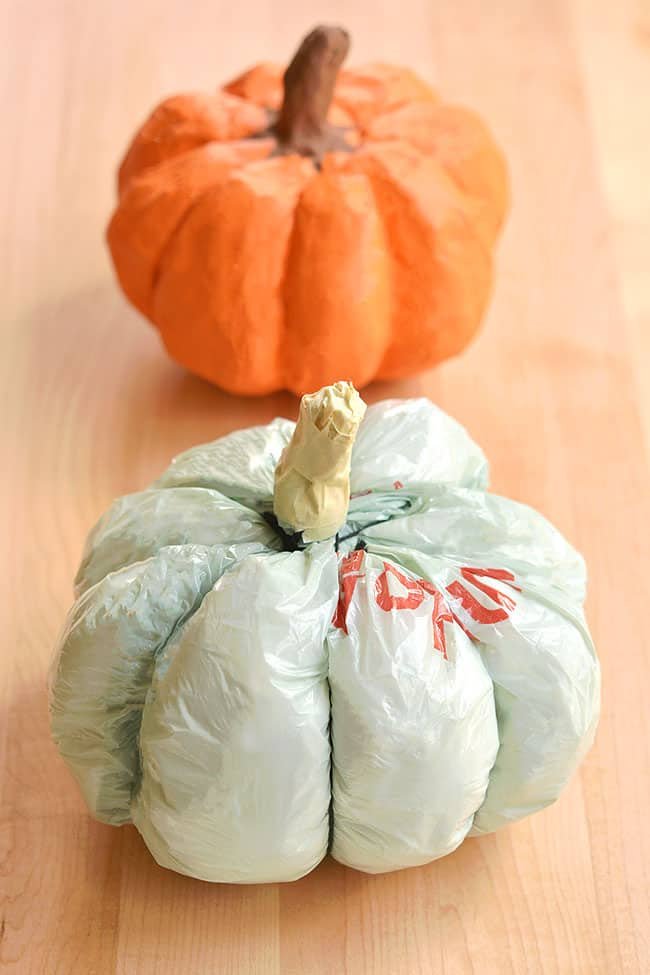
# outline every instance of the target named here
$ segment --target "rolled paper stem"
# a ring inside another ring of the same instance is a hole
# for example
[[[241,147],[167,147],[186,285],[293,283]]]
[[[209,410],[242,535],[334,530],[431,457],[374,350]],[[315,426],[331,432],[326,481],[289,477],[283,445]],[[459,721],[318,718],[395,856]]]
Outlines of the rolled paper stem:
[[[349,50],[350,42],[348,33],[342,27],[321,25],[315,28],[305,37],[284,74],[284,97],[277,119],[268,132],[278,140],[275,154],[297,153],[313,158],[317,166],[326,152],[353,150],[346,140],[344,130],[327,122],[327,115],[332,99],[339,70]]]
[[[274,512],[282,528],[290,533],[301,532],[306,543],[333,537],[345,523],[349,502],[351,453],[360,423],[367,407],[354,387],[349,382],[338,382],[301,398],[299,416],[293,436],[282,455],[275,471]]]

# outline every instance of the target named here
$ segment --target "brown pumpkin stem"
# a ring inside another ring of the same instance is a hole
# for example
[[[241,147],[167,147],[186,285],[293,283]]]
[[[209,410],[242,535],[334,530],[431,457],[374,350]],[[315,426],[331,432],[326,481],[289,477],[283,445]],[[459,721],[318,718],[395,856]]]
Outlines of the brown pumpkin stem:
[[[320,160],[325,152],[340,149],[349,151],[352,147],[345,142],[342,129],[331,125],[326,120],[333,94],[338,72],[349,50],[350,40],[347,32],[341,27],[317,26],[305,37],[284,74],[284,96],[281,108],[272,130],[278,141],[278,151],[282,153],[300,153]]]

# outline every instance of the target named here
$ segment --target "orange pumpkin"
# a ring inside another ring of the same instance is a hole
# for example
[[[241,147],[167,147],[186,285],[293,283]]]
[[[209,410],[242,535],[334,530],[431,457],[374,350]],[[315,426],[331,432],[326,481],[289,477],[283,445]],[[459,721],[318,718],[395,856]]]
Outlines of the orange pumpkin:
[[[507,204],[507,177],[503,157],[482,121],[466,108],[445,104],[409,69],[380,65],[338,72],[350,46],[347,33],[338,27],[318,27],[306,37],[285,73],[270,63],[256,66],[214,94],[177,95],[159,105],[134,138],[119,171],[119,200],[108,230],[108,241],[120,284],[133,304],[156,325],[170,354],[189,369],[232,392],[258,395],[285,387],[297,393],[325,385],[342,375],[361,387],[374,378],[396,378],[426,368],[460,351],[476,332],[491,289],[492,250]]]

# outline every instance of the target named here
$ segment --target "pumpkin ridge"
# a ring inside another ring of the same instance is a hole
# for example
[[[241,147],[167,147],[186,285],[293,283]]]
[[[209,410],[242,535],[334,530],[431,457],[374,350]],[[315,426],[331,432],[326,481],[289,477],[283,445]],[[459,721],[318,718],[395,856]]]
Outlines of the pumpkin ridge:
[[[378,190],[378,185],[383,182],[389,184],[394,191],[396,189],[388,171],[379,159],[372,156],[373,166],[364,171],[368,181],[379,220],[385,231],[388,257],[391,278],[390,285],[390,292],[393,298],[391,313],[391,328],[392,336],[389,335],[388,341],[376,373],[377,377],[380,381],[383,377],[385,362],[397,331],[395,296],[397,292],[396,285],[401,272],[401,263],[397,255],[390,231],[388,219],[381,198],[381,194]],[[400,193],[406,206],[411,206],[411,201]],[[379,172],[375,171],[375,166],[379,168]]]
[[[233,170],[248,164],[251,160],[245,158],[240,162],[233,161],[231,170],[227,170],[217,159],[217,170],[212,180],[187,201],[185,207],[180,213],[160,244],[157,255],[152,262],[146,289],[146,297],[136,300],[127,281],[123,280],[121,263],[114,258],[118,278],[126,294],[141,312],[151,319],[154,290],[158,280],[160,264],[166,249],[171,242],[191,209],[208,192],[227,179]],[[119,253],[120,239],[124,235],[123,224],[116,237],[115,226],[124,219],[124,208],[129,200],[129,194],[137,194],[139,181],[152,180],[152,174],[156,169],[172,166],[176,167],[178,157],[170,157],[139,173],[127,185],[106,230],[106,239],[109,249],[113,255],[114,247]],[[184,155],[197,157],[206,152],[215,144],[214,140],[201,146],[187,150]],[[234,145],[239,142],[249,140],[234,140],[233,143],[216,143],[219,147]],[[133,218],[127,221],[127,228]],[[176,195],[171,191],[170,197]]]
[[[202,603],[210,588],[204,593],[197,589],[194,602],[188,609],[171,619],[165,633],[147,656],[143,655],[140,664],[148,672],[147,689],[141,701],[137,701],[135,709],[131,704],[131,712],[136,711],[135,719],[137,733],[130,746],[135,752],[136,766],[128,782],[129,797],[128,804],[124,807],[114,804],[107,806],[101,802],[101,795],[97,794],[92,813],[102,822],[118,825],[132,821],[131,812],[131,803],[141,775],[139,745],[140,730],[145,700],[150,687],[156,660],[183,623],[192,616]],[[92,586],[76,600],[66,623],[67,628],[77,613],[78,619],[83,619],[82,610],[86,603],[91,601],[94,593],[99,592],[122,573],[138,568],[145,574],[147,569],[153,569],[157,566],[162,566],[163,562],[159,553],[108,574]],[[57,714],[53,709],[52,714],[53,734],[61,751],[65,756],[66,740],[70,736],[63,727],[56,733]],[[109,793],[114,789],[109,768],[102,768],[102,786],[109,782]],[[100,620],[110,622],[110,612],[104,604],[97,607]],[[112,595],[110,609],[125,596],[119,591]],[[102,726],[101,745],[106,746],[107,734],[106,727]],[[87,728],[75,729],[74,739],[78,741],[80,730],[82,740]],[[206,558],[204,564],[211,580],[212,571]],[[170,546],[176,553],[188,546]],[[121,748],[128,748],[128,741],[120,741]],[[73,661],[70,666],[75,673],[75,665]],[[58,717],[63,721],[64,715],[60,713]],[[113,709],[107,705],[107,712]]]
[[[403,98],[379,110],[370,123],[364,124],[358,119],[353,110],[346,105],[340,106],[348,111],[353,118],[364,140],[369,142],[386,141],[391,141],[404,142],[412,146],[412,144],[408,138],[404,136],[386,137],[379,140],[372,138],[369,131],[369,127],[382,117],[389,115],[405,106],[413,104],[413,100]],[[428,103],[426,99],[418,99],[426,104]],[[414,144],[412,148],[417,148]]]
[[[212,591],[214,584],[233,570],[253,553],[247,553],[240,559],[235,560],[225,568],[211,586],[204,591],[198,590],[193,604],[174,620],[165,638],[154,648],[151,659],[148,691],[139,710],[139,719],[136,740],[134,744],[136,751],[136,768],[132,779],[129,806],[129,818],[127,822],[133,823],[132,811],[140,790],[143,776],[141,742],[142,721],[147,698],[151,690],[156,674],[156,665],[171,643],[181,631],[191,620],[201,608],[206,597]],[[152,558],[156,558],[168,549],[177,549],[183,546],[163,546]],[[262,556],[277,553],[269,552],[254,553]],[[212,550],[219,545],[204,546],[207,550]],[[211,569],[209,575],[213,578]]]
[[[336,371],[328,361],[333,353],[327,342],[323,343],[326,350],[319,359],[322,350],[318,341],[319,336],[326,340],[332,332],[332,319],[331,314],[328,320],[315,315],[315,342],[300,344],[301,354],[292,356],[284,373],[287,388],[300,395],[304,390],[322,383],[329,383]],[[360,357],[358,344],[350,343],[347,349],[338,353],[338,369],[346,375],[358,386],[364,386],[371,381],[391,339],[390,311],[380,317],[385,329],[375,328],[373,335],[368,334],[369,319],[356,309],[361,318],[356,324],[361,324],[368,340]],[[335,153],[325,157],[323,167],[303,189],[299,202],[301,208],[305,203],[305,195],[312,191],[316,180],[326,181],[337,188],[341,202],[341,210],[352,217],[357,211],[356,206],[347,200],[345,180],[352,182],[362,179],[367,189],[372,218],[376,219],[381,235],[381,254],[388,252],[385,239],[389,233],[378,212],[372,186],[365,171],[350,168],[344,160],[355,158],[353,154],[338,155],[339,166]],[[296,322],[296,332],[300,332],[300,321],[296,320],[295,308],[290,312],[289,296],[294,297],[295,282],[302,277],[294,271],[293,281],[289,277],[293,255],[300,261],[300,251],[293,250],[289,255],[285,271],[282,296],[286,326],[290,330],[289,319]],[[311,263],[319,265],[321,252],[315,248]],[[294,228],[300,224],[300,214],[297,206],[294,216]],[[392,283],[385,287],[390,297],[390,308],[393,303]],[[338,293],[335,283],[332,292]],[[310,212],[307,207],[307,219]]]
[[[386,144],[396,145],[403,144],[419,154],[426,155],[409,134],[392,135],[382,135],[375,137],[369,129],[360,126],[360,130],[364,140],[372,146]],[[447,168],[447,164],[440,162],[440,166],[444,169],[462,192],[471,197],[477,196],[464,187],[458,176]],[[373,119],[373,123],[382,117],[388,116],[399,109],[412,103],[404,99],[381,112]]]
[[[179,270],[175,262],[176,248],[181,246],[196,223],[200,223],[206,210],[219,211],[219,216],[207,226],[209,254],[192,254],[192,262],[207,281],[205,270],[211,258],[212,245],[223,248],[225,239],[233,230],[243,251],[238,254],[236,266],[239,282],[235,290],[229,285],[219,298],[218,315],[223,327],[215,331],[215,341],[221,350],[213,366],[219,373],[221,386],[235,394],[241,392],[241,375],[245,373],[251,383],[251,363],[255,362],[260,385],[259,395],[274,388],[283,310],[279,287],[286,268],[285,237],[293,231],[296,201],[305,184],[310,182],[316,171],[311,160],[296,154],[285,157],[269,157],[233,168],[224,182],[206,192],[197,206],[190,209],[161,258],[153,301],[164,343],[168,348],[194,328],[197,320],[202,325],[202,309],[192,304],[195,295],[188,293],[186,269]],[[235,198],[253,206],[258,224],[258,235],[254,236],[250,225],[230,219],[220,222],[223,201]],[[253,294],[254,281],[261,277],[267,281],[270,304],[267,309],[265,330],[249,328],[251,309],[259,307],[259,298]],[[186,367],[202,376],[213,352],[204,347],[194,349],[191,363],[180,359]],[[165,318],[165,298],[170,288],[178,297],[174,316]],[[267,260],[265,248],[259,248],[260,232],[274,255],[272,261]],[[181,300],[193,308],[192,319],[183,327],[183,314],[187,317]],[[221,250],[221,265],[231,259],[231,252]],[[277,228],[275,237],[268,235],[271,224]],[[269,328],[271,317],[275,328]]]
[[[159,282],[165,257],[177,234],[196,207],[202,204],[203,200],[221,184],[217,179],[213,184],[201,191],[189,204],[172,229],[160,251],[152,272],[149,300],[149,305],[153,309],[155,295]],[[228,179],[246,163],[242,163],[228,172],[225,178]]]
[[[379,146],[387,144],[393,146],[403,144],[420,155],[424,155],[421,148],[412,139],[408,134],[402,135],[381,135],[375,138],[372,134],[366,127],[361,130],[365,142],[369,143],[368,147],[370,151],[373,146]],[[468,196],[473,196],[474,194],[469,193],[462,185],[456,175],[449,171],[444,163],[440,162],[440,166],[444,169],[461,192]],[[403,99],[400,103],[391,106],[387,110],[380,113],[373,121],[374,122],[383,116],[388,116],[403,106],[410,103]]]
[[[142,782],[142,771],[140,737],[146,699],[154,681],[157,663],[171,643],[201,608],[205,599],[218,581],[230,573],[252,555],[263,557],[278,554],[274,549],[269,551],[250,552],[226,566],[215,580],[211,568],[208,572],[214,584],[203,591],[198,589],[193,604],[173,620],[166,634],[153,650],[148,664],[150,669],[147,693],[139,708],[139,722],[137,718],[137,735],[134,744],[136,751],[136,766],[131,783],[130,797],[128,809],[128,818],[120,821],[133,823],[132,812],[133,804],[137,799]],[[185,545],[170,545],[161,547],[155,554],[125,565],[109,573],[82,594],[82,599],[95,588],[101,586],[106,579],[124,570],[151,563],[167,553],[175,553],[188,546],[205,549],[206,553],[216,548],[220,547],[220,543],[202,546],[194,546],[192,542]],[[209,568],[209,557],[206,557],[206,563]],[[112,710],[118,709],[120,705],[115,705]]]
[[[500,214],[497,231],[502,227],[509,202],[509,189],[507,179],[507,170],[505,158],[491,133],[478,114],[460,104],[449,103],[442,105],[436,105],[436,114],[442,118],[451,110],[462,111],[465,116],[470,115],[475,122],[484,130],[485,137],[489,139],[489,145],[492,153],[498,156],[504,170],[506,196],[503,210]],[[466,195],[474,199],[484,199],[484,195],[473,191],[466,185],[466,181],[462,179],[461,174],[452,170],[450,164],[446,162],[441,164],[450,177]]]
[[[385,228],[390,224],[385,211],[385,202],[378,187],[383,184],[389,186],[389,192],[397,196],[401,201],[404,213],[410,214],[420,225],[426,225],[428,221],[426,214],[422,213],[417,201],[410,196],[399,183],[394,180],[390,171],[379,156],[375,155],[370,147],[364,155],[372,161],[372,165],[362,170],[368,177],[376,203],[378,215]],[[478,232],[465,208],[456,209],[456,217],[460,219],[466,236],[478,246],[488,270],[492,269],[492,259],[490,250]],[[393,294],[401,289],[396,286],[406,263],[400,258],[394,236],[386,229],[387,246],[391,270],[391,290]],[[402,372],[386,371],[392,351],[392,345],[399,336],[399,329],[393,317],[393,339],[389,345],[377,371],[378,380],[395,378],[406,373]],[[462,192],[448,173],[445,166],[436,160],[430,161],[452,184],[457,191],[466,199],[474,202],[474,198]],[[431,362],[436,362],[440,357],[435,336],[427,345],[432,349]],[[399,146],[402,140],[395,139],[372,143],[378,148],[382,145]],[[431,231],[434,243],[434,256],[437,248],[438,234],[436,228],[432,226]],[[491,292],[491,282],[482,304],[483,312]],[[424,356],[421,368],[428,368],[428,359]],[[480,314],[472,335],[475,333],[480,323]],[[394,307],[393,316],[400,307],[398,302]],[[436,337],[440,331],[439,324],[434,331]],[[422,155],[418,150],[414,150],[418,157]]]
[[[335,92],[332,100],[332,104],[339,109],[347,113],[350,117],[354,125],[359,132],[360,136],[365,137],[365,129],[361,124],[355,109],[350,105],[343,102]]]
[[[174,240],[175,237],[196,206],[200,204],[209,193],[214,191],[217,183],[208,188],[204,189],[187,207],[174,226],[160,250],[157,259],[154,263],[151,278],[149,297],[149,307],[153,309],[155,293],[158,287],[160,276],[162,272],[162,267],[166,254]]]
[[[290,267],[295,249],[296,235],[298,224],[298,213],[303,201],[303,196],[311,180],[301,190],[293,210],[291,230],[288,237],[283,269],[279,281],[279,293],[282,310],[281,327],[277,348],[281,350],[286,348],[292,337],[292,329],[288,313],[288,298]],[[292,380],[293,371],[287,366],[286,362],[275,362],[278,373],[278,381],[285,389],[293,389]],[[312,179],[316,177],[318,171],[315,167]]]
[[[275,539],[272,535],[258,540],[250,536],[245,522],[241,525],[242,533],[233,535],[228,543],[215,539],[211,541],[201,540],[192,530],[199,522],[190,515],[189,523],[182,519],[187,536],[174,538],[166,533],[164,522],[173,514],[166,507],[184,501],[190,507],[205,503],[209,516],[208,523],[214,525],[236,515],[245,514],[254,529],[265,529],[265,524],[258,510],[211,487],[183,485],[148,489],[117,498],[95,525],[88,537],[74,582],[75,596],[79,596],[110,574],[155,556],[163,550],[172,550],[189,544],[208,549],[226,545],[273,547]],[[140,525],[157,520],[162,512],[162,522],[150,544],[141,543]],[[129,541],[128,547],[116,561],[107,557],[120,537]],[[173,496],[154,497],[171,489]],[[147,505],[155,497],[153,511]]]
[[[149,145],[169,141],[174,129],[172,122],[168,120],[167,125],[169,129],[162,138],[154,132],[145,139],[142,133],[156,121],[163,122],[165,119],[156,119],[157,114],[163,116],[173,102],[195,99],[200,101],[206,97],[203,92],[196,91],[170,96],[159,103],[143,123],[129,146],[118,168],[118,200],[128,188],[129,184],[143,174],[149,172],[173,159],[180,159],[187,154],[209,145],[215,142],[222,145],[250,140],[258,130],[245,125],[243,134],[224,137],[213,133],[206,137],[205,131],[199,134],[195,133],[192,137],[195,141],[188,145],[145,165],[139,165],[132,174],[133,162],[141,151]],[[228,98],[240,103],[238,107],[243,111],[253,108],[262,108],[249,100],[228,91],[223,87],[209,96],[213,101],[222,93]],[[189,121],[186,117],[183,122],[187,127]],[[177,124],[176,135],[181,126]]]
[[[282,77],[285,66],[276,61],[263,61],[251,66],[221,84],[220,90],[239,98],[243,101],[256,105],[269,111],[277,111],[282,97]],[[245,96],[241,93],[247,82],[258,75],[258,85],[254,91],[249,91]],[[259,78],[260,74],[266,83],[262,86],[266,89],[262,95],[259,90]],[[273,91],[273,86],[277,86],[277,99],[270,97]]]
[[[335,92],[334,99],[337,105],[350,115],[359,129],[364,133],[378,118],[403,106],[416,102],[437,104],[441,101],[438,94],[429,84],[410,69],[405,67],[398,68],[382,61],[372,61],[347,71],[342,71],[339,77],[339,93]],[[366,98],[354,98],[354,91],[365,94]]]
[[[493,246],[503,225],[510,200],[506,161],[492,134],[478,114],[462,104],[438,102],[431,102],[433,113],[431,121],[435,123],[445,119],[449,112],[460,112],[465,120],[469,119],[480,128],[482,138],[493,157],[497,158],[502,169],[503,189],[503,199],[487,246]],[[453,161],[435,155],[436,160],[456,187],[470,200],[478,202],[484,207],[495,207],[495,195],[493,189],[471,187],[468,182],[453,165]],[[432,150],[423,148],[410,132],[392,135],[382,134],[375,136],[367,129],[362,129],[363,140],[371,146],[383,143],[395,145],[402,143],[423,156],[428,156]],[[405,98],[379,113],[372,121],[372,125],[414,103]],[[427,99],[420,99],[420,103],[427,104]]]

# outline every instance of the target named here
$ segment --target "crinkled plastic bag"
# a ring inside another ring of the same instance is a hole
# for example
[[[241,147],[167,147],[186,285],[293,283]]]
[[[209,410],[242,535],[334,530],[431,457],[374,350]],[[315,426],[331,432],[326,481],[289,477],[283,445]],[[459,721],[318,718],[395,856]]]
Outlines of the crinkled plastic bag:
[[[357,869],[375,873],[420,864],[453,851],[468,834],[486,833],[544,807],[558,796],[592,742],[599,709],[599,668],[583,614],[585,571],[581,558],[542,516],[523,505],[487,493],[486,458],[461,427],[427,400],[390,401],[368,408],[352,453],[351,496],[346,522],[334,538],[286,551],[288,540],[272,517],[275,469],[295,427],[286,419],[237,433],[182,454],[149,490],[117,500],[89,537],[77,579],[77,598],[61,639],[51,677],[52,732],[95,817],[112,824],[134,821],[159,864],[211,881],[258,882],[296,879],[315,867],[326,853]]]

